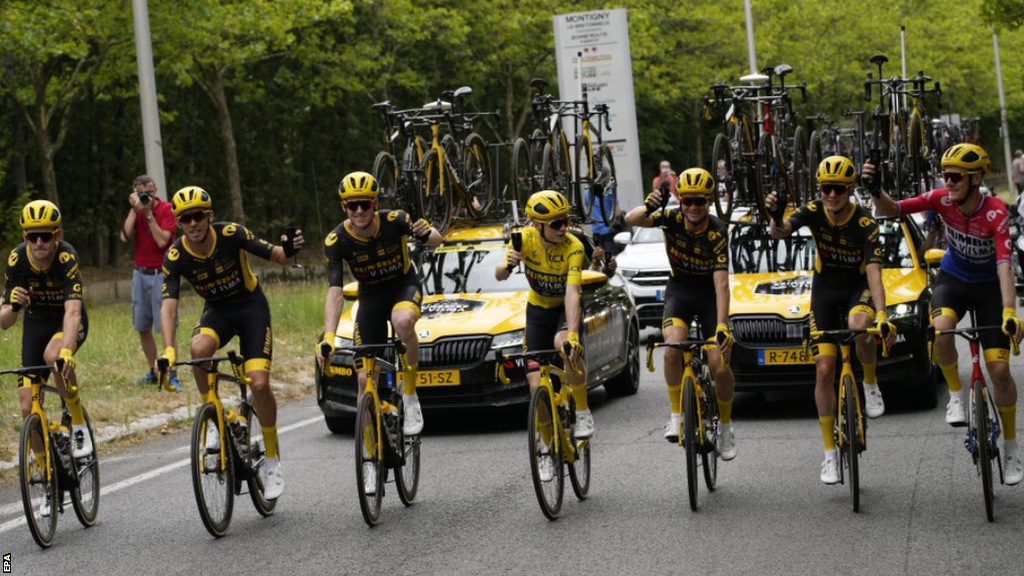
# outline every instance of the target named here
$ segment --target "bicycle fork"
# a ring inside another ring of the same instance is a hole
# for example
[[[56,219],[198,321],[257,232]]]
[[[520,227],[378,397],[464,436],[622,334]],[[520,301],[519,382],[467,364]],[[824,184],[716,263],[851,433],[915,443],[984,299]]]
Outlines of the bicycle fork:
[[[846,409],[854,411],[857,430],[847,430],[848,435],[856,433],[861,440],[860,444],[862,448],[866,447],[866,438],[863,425],[864,419],[861,411],[859,391],[853,378],[852,366],[850,358],[851,350],[851,344],[840,344],[843,363],[839,383],[837,398],[837,417],[836,424],[842,431],[845,422],[844,409],[844,401],[846,394],[846,382],[848,376],[854,387],[853,394],[854,406],[847,406]],[[837,448],[842,448],[849,444],[849,439],[841,432],[838,436]]]

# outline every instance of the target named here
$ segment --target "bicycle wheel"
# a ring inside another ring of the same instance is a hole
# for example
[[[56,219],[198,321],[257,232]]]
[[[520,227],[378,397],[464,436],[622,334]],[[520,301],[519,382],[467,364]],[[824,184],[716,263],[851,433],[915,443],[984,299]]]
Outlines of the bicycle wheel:
[[[261,424],[255,411],[251,406],[251,395],[248,409],[243,412],[247,419],[247,429],[242,435],[244,442],[247,446],[243,453],[243,464],[249,472],[247,480],[248,490],[253,504],[259,514],[264,517],[272,515],[276,506],[277,500],[269,500],[264,497],[266,475],[265,462],[265,444]]]
[[[972,410],[975,423],[975,440],[977,448],[977,465],[982,483],[986,516],[989,522],[994,522],[992,460],[995,453],[991,444],[988,406],[984,387],[982,383],[976,380],[972,384]]]
[[[543,162],[545,146],[548,140],[544,134],[540,129],[536,129],[532,132],[528,144],[532,179],[531,189],[535,192],[543,188],[544,179]]]
[[[905,145],[904,140],[905,137],[898,123],[893,124],[891,128],[889,154],[890,164],[893,174],[892,173],[891,186],[895,187],[896,193],[894,199],[899,200],[906,199],[910,194],[910,187],[907,181],[907,173]]]
[[[765,207],[764,200],[765,196],[772,191],[776,191],[780,195],[786,191],[779,188],[778,168],[776,160],[771,148],[771,136],[765,135],[758,143],[756,158],[756,164],[754,168],[757,184],[757,189],[753,195],[755,212],[764,218],[768,217]]]
[[[701,454],[704,480],[709,491],[714,491],[717,486],[717,473],[719,461],[719,453],[717,449],[719,416],[716,396],[713,383],[706,365],[702,364],[705,374],[701,377],[704,395],[701,406],[703,430],[705,441],[705,448]]]
[[[220,449],[207,449],[207,439],[218,432],[217,410],[213,404],[204,404],[198,409],[193,422],[191,444],[191,468],[195,498],[203,524],[212,536],[220,538],[225,535],[229,527],[233,511],[235,478],[231,450],[225,445],[223,468],[220,459]],[[220,437],[220,445],[229,442],[228,438]]]
[[[698,468],[699,435],[701,431],[701,426],[697,414],[695,383],[691,377],[685,377],[683,381],[684,412],[683,419],[683,446],[685,450],[685,456],[688,496],[691,510],[696,511],[698,507]]]
[[[715,139],[713,148],[712,165],[716,171],[715,175],[717,188],[715,196],[715,206],[719,218],[726,222],[730,221],[736,201],[745,195],[740,190],[743,184],[743,179],[739,174],[733,158],[730,142],[725,134],[719,133]]]
[[[512,180],[511,184],[512,196],[516,203],[516,209],[521,217],[525,213],[525,205],[533,191],[533,184],[534,178],[532,170],[532,161],[530,157],[530,149],[524,139],[520,138],[514,142],[512,154]]]
[[[403,432],[404,415],[404,405],[399,394],[398,399],[394,401],[399,405],[399,412],[403,416],[397,423],[397,432],[396,436],[399,442],[398,448],[404,451],[404,465],[396,471],[396,485],[399,497],[405,506],[410,506],[414,503],[418,490],[420,475],[420,436],[410,437],[405,436]]]
[[[554,448],[555,416],[548,391],[541,386],[532,392],[528,425],[528,446],[532,479],[539,505],[544,515],[550,520],[556,520],[560,512],[564,491],[563,463],[561,453]],[[545,481],[541,476],[541,467],[546,465],[542,459],[550,459],[551,469],[551,478]]]
[[[921,116],[913,115],[910,122],[909,131],[909,145],[908,154],[909,172],[912,184],[908,196],[914,196],[931,189],[930,185],[927,181],[928,170],[926,157],[927,151],[924,144],[924,134]]]
[[[487,216],[493,207],[494,199],[493,173],[487,144],[479,134],[471,133],[466,140],[462,152],[462,182],[466,195],[465,200],[467,209],[472,216],[480,218]]]
[[[807,180],[807,190],[809,194],[816,188],[816,171],[823,157],[821,133],[816,130],[811,132],[808,145]]]
[[[588,497],[590,483],[591,461],[590,439],[577,440],[575,436],[575,426],[566,429],[566,434],[576,451],[575,460],[568,467],[570,483],[578,500],[583,501]],[[575,415],[575,401],[570,397],[568,413]]]
[[[810,192],[813,188],[808,188],[808,159],[807,142],[803,128],[799,126],[794,130],[791,164],[788,171],[791,196],[790,200],[795,206],[800,206],[810,201]]]
[[[87,410],[83,406],[83,413],[90,436],[93,440],[93,451],[87,456],[75,461],[79,484],[70,491],[73,508],[80,523],[87,528],[94,525],[97,517],[100,493],[100,474],[97,453],[97,445]],[[71,419],[69,414],[65,413],[65,417],[61,419],[67,427],[71,427]]]
[[[599,146],[597,155],[598,165],[598,172],[595,184],[600,185],[602,195],[600,200],[599,209],[600,218],[606,226],[612,226],[614,219],[614,208],[617,203],[617,188],[616,171],[612,151],[610,147],[603,144]]]
[[[379,208],[388,210],[404,208],[404,204],[399,197],[398,184],[398,168],[395,159],[390,153],[383,151],[377,154],[372,167],[372,174],[378,185],[379,192],[378,199]]]
[[[359,400],[355,424],[355,457],[357,490],[361,512],[368,525],[373,526],[380,520],[386,470],[378,448],[378,432],[380,425],[372,396],[368,393],[364,393]],[[376,480],[374,494],[366,494],[366,474],[375,474]]]
[[[858,403],[856,383],[847,375],[844,379],[844,396],[842,400],[844,404],[844,413],[842,422],[844,441],[841,450],[845,450],[849,476],[849,485],[854,512],[859,512],[860,500],[859,467],[859,458],[861,450],[861,444]]]
[[[596,169],[593,164],[593,145],[591,140],[580,137],[576,139],[575,152],[575,160],[572,173],[570,204],[572,209],[582,222],[588,222],[592,220],[591,215],[595,200],[593,192],[593,187],[596,176]]]
[[[34,540],[42,548],[51,547],[56,532],[60,492],[58,487],[57,472],[52,460],[57,456],[51,447],[51,464],[47,472],[45,456],[42,452],[44,429],[41,418],[36,414],[31,414],[25,418],[21,433],[19,448],[19,475],[22,497],[27,523]],[[42,507],[49,497],[50,508],[48,516],[43,516]],[[34,453],[33,444],[41,448],[39,453]]]
[[[439,232],[443,233],[447,230],[452,214],[452,190],[447,182],[442,189],[442,174],[443,166],[436,150],[431,150],[425,152],[418,171],[418,186],[423,215]]]

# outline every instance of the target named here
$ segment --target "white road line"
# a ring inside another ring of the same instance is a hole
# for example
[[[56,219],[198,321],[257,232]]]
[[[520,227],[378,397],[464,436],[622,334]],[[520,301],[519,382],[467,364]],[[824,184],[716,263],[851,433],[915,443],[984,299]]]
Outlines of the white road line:
[[[188,465],[192,459],[187,458],[133,477],[102,488],[100,492],[101,497],[109,494],[162,475],[167,472]],[[293,430],[301,428],[323,420],[321,415],[280,428],[278,434],[284,434]],[[23,504],[20,500],[0,507],[0,517],[20,511],[23,513]],[[22,516],[16,519],[0,524],[0,534],[4,533],[22,525],[26,524],[27,520]],[[187,451],[191,447],[185,446],[174,451]]]

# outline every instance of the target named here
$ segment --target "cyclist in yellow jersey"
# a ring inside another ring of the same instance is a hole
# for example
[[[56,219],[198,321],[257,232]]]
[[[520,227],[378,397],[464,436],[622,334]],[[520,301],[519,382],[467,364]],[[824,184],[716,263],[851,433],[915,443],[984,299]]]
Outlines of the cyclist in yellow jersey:
[[[530,286],[528,298],[525,343],[526,351],[543,350],[554,348],[561,350],[566,341],[572,349],[569,358],[562,357],[567,367],[574,366],[580,370],[580,375],[572,369],[566,369],[569,386],[577,407],[576,434],[577,438],[588,438],[594,435],[594,421],[588,406],[585,369],[580,332],[582,327],[581,276],[584,259],[584,247],[581,241],[568,231],[570,205],[563,195],[555,191],[546,190],[533,194],[527,202],[526,212],[533,224],[521,230],[522,243],[519,252],[509,243],[505,264],[496,267],[495,276],[498,281],[507,280],[521,261]],[[528,368],[527,379],[531,392],[540,385],[539,367],[531,364]],[[546,472],[541,477],[551,477]]]
[[[277,441],[277,407],[270,381],[273,336],[268,302],[248,262],[248,253],[283,265],[304,245],[300,230],[290,245],[277,246],[257,237],[241,225],[228,222],[213,222],[212,200],[205,190],[191,185],[180,190],[172,197],[172,210],[183,233],[166,253],[163,262],[164,283],[161,322],[165,348],[162,358],[174,365],[180,279],[184,277],[204,300],[203,312],[193,332],[190,348],[192,358],[211,357],[233,337],[238,336],[241,355],[245,358],[244,370],[249,379],[256,412],[261,423],[266,449],[265,498],[273,500],[280,496],[284,487]],[[200,394],[207,395],[206,370],[196,366],[193,371]],[[218,449],[220,440],[215,434],[208,434],[207,449]]]
[[[705,337],[712,336],[723,343],[717,348],[708,350],[708,366],[713,371],[715,392],[720,416],[717,448],[723,460],[732,460],[737,454],[731,414],[734,391],[734,377],[726,361],[732,344],[732,338],[728,325],[730,298],[728,275],[728,228],[720,219],[709,214],[708,206],[716,187],[711,174],[702,168],[692,168],[683,172],[678,179],[678,206],[661,209],[661,190],[655,189],[643,203],[626,214],[626,224],[644,227],[663,226],[671,276],[666,289],[663,335],[666,342],[679,342],[687,339],[691,320],[698,318]],[[677,442],[682,408],[681,382],[683,371],[683,351],[672,348],[666,348],[664,372],[670,401],[670,419],[665,428],[664,437],[671,442]]]

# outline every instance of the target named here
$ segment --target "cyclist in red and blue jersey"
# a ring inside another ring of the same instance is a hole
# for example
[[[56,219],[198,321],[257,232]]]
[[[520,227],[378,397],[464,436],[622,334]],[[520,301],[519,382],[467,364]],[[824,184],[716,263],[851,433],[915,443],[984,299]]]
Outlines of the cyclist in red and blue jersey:
[[[1005,466],[1005,482],[1012,486],[1024,480],[1024,465],[1019,458],[1015,424],[1017,391],[1009,369],[1010,337],[1019,343],[1024,333],[1024,328],[1016,312],[1015,288],[1011,262],[1011,243],[1006,205],[995,197],[983,195],[980,188],[984,175],[991,170],[991,162],[985,150],[975,144],[958,144],[945,151],[941,163],[946,187],[924,193],[916,197],[896,202],[883,191],[876,191],[875,203],[881,215],[901,215],[930,210],[935,210],[945,223],[947,246],[933,290],[932,301],[932,323],[936,329],[953,329],[969,308],[975,310],[978,324],[982,326],[999,324],[1004,327],[1003,334],[989,330],[981,335],[986,365],[993,384],[994,398],[1003,423]],[[965,397],[957,367],[957,355],[952,334],[937,337],[935,344],[937,360],[951,392],[945,420],[953,426],[966,426]],[[875,166],[866,162],[861,175],[871,179],[876,173]]]

